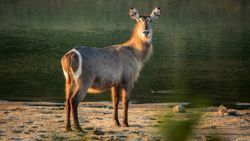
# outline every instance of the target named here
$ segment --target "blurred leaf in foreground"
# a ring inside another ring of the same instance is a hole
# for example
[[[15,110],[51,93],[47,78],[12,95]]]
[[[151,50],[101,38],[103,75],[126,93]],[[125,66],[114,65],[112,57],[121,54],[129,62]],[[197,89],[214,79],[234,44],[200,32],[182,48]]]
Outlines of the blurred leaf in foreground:
[[[166,119],[164,124],[163,125],[161,130],[162,134],[166,140],[171,141],[186,141],[192,134],[192,127],[194,127],[198,123],[200,116],[199,114],[194,114],[192,118],[193,119],[183,120],[184,121],[170,119]]]

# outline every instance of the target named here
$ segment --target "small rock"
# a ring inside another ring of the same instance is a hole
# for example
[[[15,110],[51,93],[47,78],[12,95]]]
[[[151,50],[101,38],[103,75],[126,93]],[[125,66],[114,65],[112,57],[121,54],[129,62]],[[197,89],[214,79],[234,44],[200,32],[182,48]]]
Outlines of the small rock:
[[[104,135],[104,133],[101,129],[97,128],[94,128],[96,129],[92,132],[96,135]]]
[[[35,129],[30,129],[27,131],[31,132],[35,132],[37,130]]]
[[[55,122],[64,122],[64,120],[58,120]]]
[[[156,118],[149,118],[149,120],[156,120]]]
[[[24,123],[31,124],[34,122],[32,120],[29,120]]]
[[[84,130],[94,130],[94,128],[92,127],[85,127]]]
[[[197,141],[207,141],[206,138],[206,136],[204,135],[197,135],[193,138]]]
[[[144,133],[141,131],[133,131],[130,133],[139,134],[140,135]]]
[[[231,116],[237,116],[237,114],[238,116],[237,111],[230,110],[229,112],[228,110],[228,115]]]
[[[161,141],[161,138],[159,137],[153,137],[152,140],[157,141]]]
[[[120,138],[126,138],[126,135],[120,134],[115,135]]]
[[[185,112],[185,110],[184,106],[180,105],[175,105],[173,108],[173,112],[177,113],[181,113]]]
[[[57,115],[54,116],[57,118],[61,118],[63,116]]]
[[[209,135],[205,135],[205,141],[211,141],[215,139],[213,137]]]
[[[103,114],[113,114],[110,112],[103,112]]]
[[[16,127],[20,128],[24,128],[26,126],[23,125],[21,125]]]
[[[21,141],[22,139],[23,138],[12,137],[8,139],[10,140]]]
[[[17,107],[11,110],[16,111],[23,111],[26,110],[20,107]]]
[[[47,132],[44,130],[39,130],[38,132],[43,133]]]
[[[240,129],[248,129],[248,126],[240,126]]]
[[[49,110],[64,110],[64,107],[54,107],[56,108],[52,108]]]
[[[91,136],[92,140],[99,140],[99,137],[97,136],[92,136],[92,138]]]
[[[4,111],[4,114],[8,114],[9,112],[8,111]]]
[[[107,136],[109,137],[104,140],[105,141],[115,141],[115,137],[113,135],[111,136]]]
[[[29,131],[25,131],[24,134],[30,134],[30,132]]]
[[[161,123],[165,122],[160,120],[158,121],[157,122],[157,123]]]
[[[228,116],[229,115],[227,111],[227,109],[224,105],[220,105],[220,108],[219,106],[218,111],[219,115],[224,116]]]
[[[77,135],[80,136],[85,136],[87,132],[88,131],[83,130],[82,132],[78,132]]]
[[[37,141],[41,141],[43,139],[40,137],[38,137],[34,140]]]
[[[107,106],[106,108],[107,110],[112,109],[114,108],[111,106]]]
[[[0,137],[3,136],[5,136],[5,134],[1,133],[0,132]]]
[[[13,129],[12,132],[15,133],[22,133],[24,131],[21,129]]]
[[[43,138],[48,138],[48,136],[44,134],[41,134],[40,137]]]
[[[122,130],[125,132],[129,132],[129,130],[125,129],[126,130]]]
[[[94,119],[101,120],[103,119],[98,117]]]
[[[112,135],[116,133],[113,131],[108,131],[107,133]]]
[[[218,127],[215,125],[212,125],[209,127],[214,129]]]
[[[42,110],[38,112],[41,112],[39,113],[46,114],[52,114],[54,112],[52,111],[48,111],[46,110],[42,111]]]
[[[5,136],[4,131],[0,130],[0,136]]]
[[[0,124],[4,124],[8,122],[5,121],[0,121]]]

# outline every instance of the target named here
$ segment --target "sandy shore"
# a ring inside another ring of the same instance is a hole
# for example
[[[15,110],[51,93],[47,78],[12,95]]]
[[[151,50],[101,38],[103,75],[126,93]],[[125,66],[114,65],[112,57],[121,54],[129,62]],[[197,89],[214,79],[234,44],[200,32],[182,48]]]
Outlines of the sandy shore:
[[[245,141],[250,141],[250,110],[235,110],[237,114],[230,116],[220,116],[216,108],[212,107],[206,108],[187,108],[185,113],[172,113],[172,106],[175,104],[131,104],[129,110],[129,122],[131,127],[114,127],[112,116],[112,107],[110,102],[82,102],[79,107],[79,118],[81,126],[85,132],[81,133],[77,133],[76,131],[70,132],[65,132],[65,113],[63,103],[33,102],[14,102],[0,101],[0,140],[167,140],[159,133],[161,125],[166,121],[163,119],[174,120],[186,120],[192,114],[196,112],[202,113],[200,122],[197,126],[193,127],[193,135],[192,140],[209,140],[213,136],[220,136],[222,140]],[[122,112],[119,109],[120,120],[121,122]]]

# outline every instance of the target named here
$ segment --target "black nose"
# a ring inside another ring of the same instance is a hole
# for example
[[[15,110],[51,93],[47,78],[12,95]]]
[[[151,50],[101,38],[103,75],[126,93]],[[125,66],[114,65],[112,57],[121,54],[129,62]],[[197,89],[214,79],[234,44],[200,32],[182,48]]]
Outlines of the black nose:
[[[146,30],[142,32],[144,33],[142,34],[148,35],[149,33],[150,32]]]

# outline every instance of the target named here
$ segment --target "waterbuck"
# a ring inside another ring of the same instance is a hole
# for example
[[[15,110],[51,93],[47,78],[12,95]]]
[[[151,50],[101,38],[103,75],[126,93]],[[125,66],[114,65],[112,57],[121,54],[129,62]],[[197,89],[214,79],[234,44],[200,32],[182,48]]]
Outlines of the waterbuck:
[[[127,127],[129,126],[128,121],[128,108],[130,96],[135,82],[144,63],[152,53],[152,38],[153,30],[152,32],[151,22],[157,19],[160,15],[160,8],[156,7],[149,16],[141,16],[135,8],[129,9],[129,14],[132,19],[136,20],[136,24],[133,31],[132,36],[128,41],[122,44],[102,48],[86,47],[83,46],[74,48],[68,52],[62,57],[61,62],[66,81],[65,92],[66,90],[66,129],[71,132],[70,115],[71,109],[75,128],[80,132],[82,129],[79,124],[78,117],[78,108],[79,102],[83,100],[87,93],[100,93],[111,88],[112,94],[112,99],[114,111],[113,118],[116,126],[120,126],[120,123],[118,119],[118,107],[120,96],[120,89],[122,94],[123,110],[123,122],[122,126]]]

